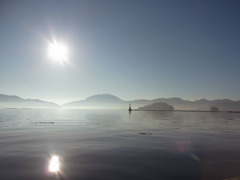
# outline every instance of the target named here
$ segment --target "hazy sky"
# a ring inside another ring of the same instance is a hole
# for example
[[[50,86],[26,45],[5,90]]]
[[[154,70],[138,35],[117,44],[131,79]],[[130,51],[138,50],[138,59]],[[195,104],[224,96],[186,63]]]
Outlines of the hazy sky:
[[[234,0],[217,1],[181,0],[106,0],[46,1],[2,0],[0,4],[0,94],[18,95],[24,98],[37,98],[61,103],[73,100],[79,100],[95,94],[108,93],[113,94],[123,99],[128,100],[141,98],[178,97],[185,99],[196,99],[205,98],[210,99],[223,98],[240,100],[240,1]],[[65,42],[69,49],[69,63],[61,64],[50,59],[47,52],[49,43],[54,37],[59,41]]]

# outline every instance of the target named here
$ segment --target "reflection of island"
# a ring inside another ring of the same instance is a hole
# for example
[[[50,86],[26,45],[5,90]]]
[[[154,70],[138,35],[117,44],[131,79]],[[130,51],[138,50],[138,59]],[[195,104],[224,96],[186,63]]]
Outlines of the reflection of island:
[[[174,109],[174,107],[170,105],[166,104],[168,103],[158,102],[160,103],[155,103],[141,107],[138,108],[138,110],[153,110],[151,111],[156,110],[169,111],[173,111]]]

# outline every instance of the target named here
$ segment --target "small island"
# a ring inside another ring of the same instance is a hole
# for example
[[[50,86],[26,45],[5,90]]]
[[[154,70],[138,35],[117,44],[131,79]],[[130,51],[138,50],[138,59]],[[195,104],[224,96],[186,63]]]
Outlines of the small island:
[[[151,104],[141,107],[140,107],[136,110],[153,111],[173,111],[174,109],[174,107],[170,105],[166,104],[168,103],[166,103],[160,102]]]
[[[219,108],[215,106],[212,106],[210,109],[211,112],[219,112]]]

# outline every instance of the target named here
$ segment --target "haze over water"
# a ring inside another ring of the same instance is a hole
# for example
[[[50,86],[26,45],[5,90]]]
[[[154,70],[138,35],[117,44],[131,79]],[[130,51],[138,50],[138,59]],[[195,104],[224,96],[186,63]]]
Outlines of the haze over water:
[[[50,0],[0,0],[0,173],[0,180],[30,179],[105,180],[189,180],[217,180],[240,176],[240,113],[227,113],[222,111],[240,112],[240,85],[238,78],[240,74],[239,48],[240,36],[240,1],[232,0],[202,1],[156,0]],[[162,103],[166,101],[177,110],[211,110],[223,112],[160,112],[134,111],[130,113],[126,110],[72,110],[63,108],[85,108],[90,109],[107,108],[127,108],[129,103],[135,108],[157,102]],[[103,99],[93,95],[105,94]],[[55,109],[33,109],[33,108],[57,108]],[[6,109],[17,107],[23,109]],[[113,94],[118,97],[108,96]]]
[[[156,179],[162,179],[166,180],[171,179],[204,179],[214,180],[240,176],[239,170],[240,164],[240,135],[239,131],[240,127],[240,114],[236,113],[176,112],[135,112],[129,113],[123,110],[79,110],[53,109],[49,110],[37,109],[1,109],[0,114],[0,175],[1,179],[94,179],[102,180],[119,179],[139,179],[143,180]],[[58,175],[48,172],[48,164],[49,160],[53,154],[58,155],[61,163]]]

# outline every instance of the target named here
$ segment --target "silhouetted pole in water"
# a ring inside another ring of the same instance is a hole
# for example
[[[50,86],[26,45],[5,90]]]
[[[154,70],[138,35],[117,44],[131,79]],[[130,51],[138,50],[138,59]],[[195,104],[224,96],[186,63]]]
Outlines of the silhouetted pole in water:
[[[128,111],[131,112],[132,111],[131,104],[129,104],[129,108]]]

